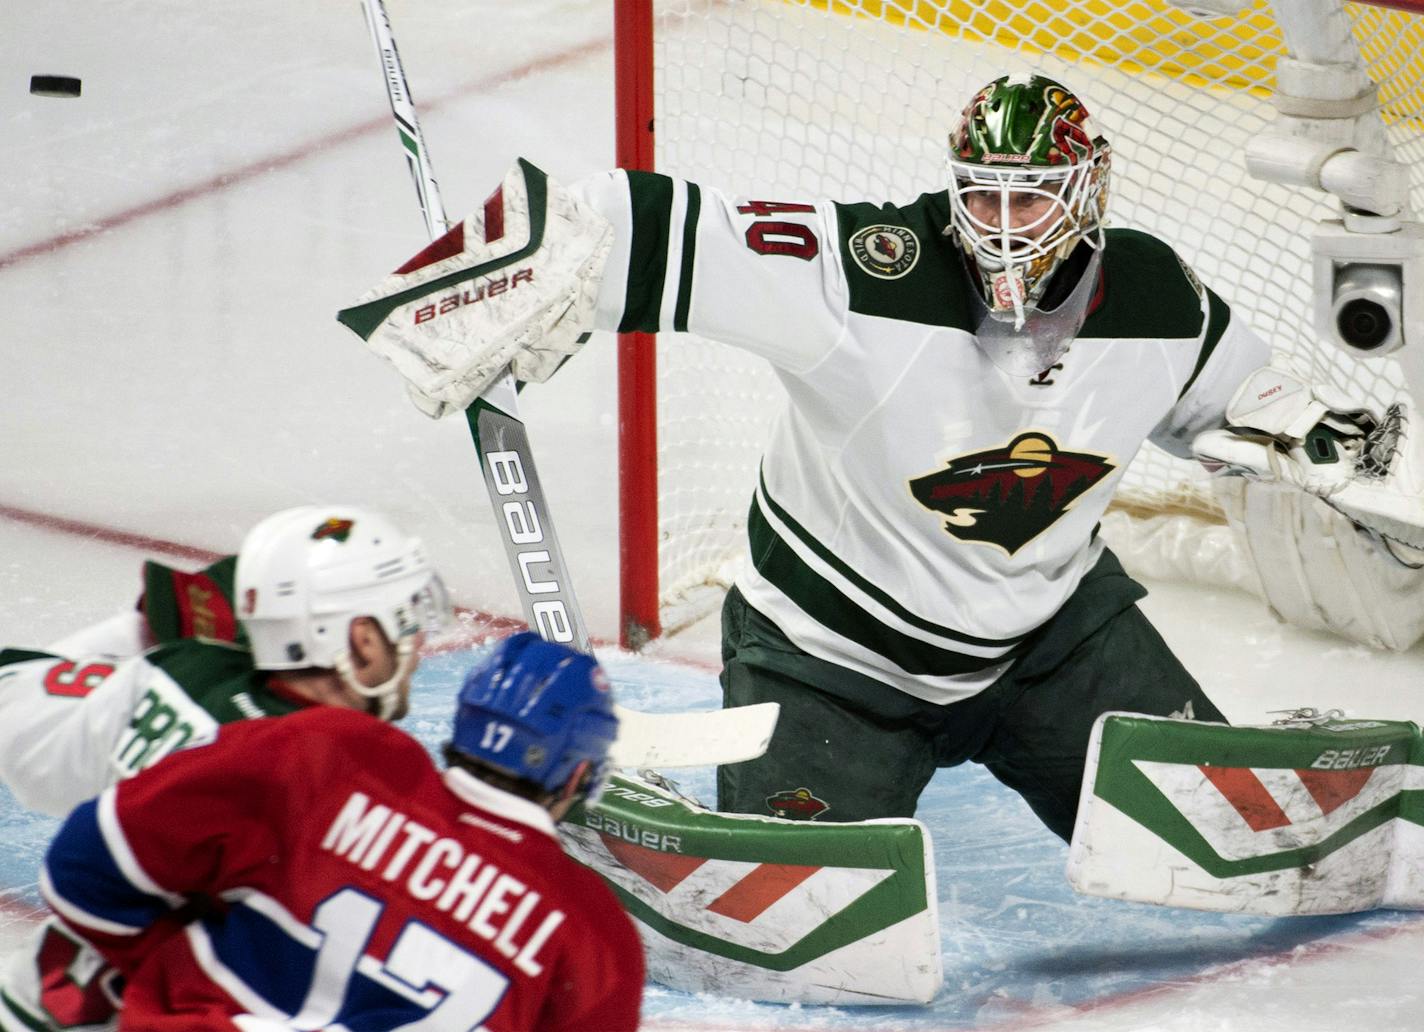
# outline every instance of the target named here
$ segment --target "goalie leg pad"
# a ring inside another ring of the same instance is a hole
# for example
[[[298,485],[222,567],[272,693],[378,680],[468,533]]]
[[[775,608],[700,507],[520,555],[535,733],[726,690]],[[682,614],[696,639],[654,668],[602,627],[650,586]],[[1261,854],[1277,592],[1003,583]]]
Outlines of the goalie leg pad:
[[[1424,636],[1424,569],[1402,562],[1395,549],[1319,499],[1288,486],[1231,477],[1217,480],[1213,490],[1257,575],[1259,591],[1276,616],[1295,626],[1328,631],[1371,647],[1404,651]]]
[[[1208,910],[1275,915],[1343,913],[1386,907],[1424,910],[1424,750],[1418,726],[1408,722],[1320,718],[1271,727],[1232,727],[1116,713],[1100,717],[1093,732],[1078,819],[1070,851],[1067,877],[1076,891],[1091,895]]]
[[[925,826],[910,818],[827,824],[711,812],[671,790],[666,784],[615,773],[596,807],[576,809],[560,828],[567,851],[606,879],[637,925],[644,942],[649,978],[672,988],[769,1002],[876,1005],[930,1002],[943,982],[932,845]]]

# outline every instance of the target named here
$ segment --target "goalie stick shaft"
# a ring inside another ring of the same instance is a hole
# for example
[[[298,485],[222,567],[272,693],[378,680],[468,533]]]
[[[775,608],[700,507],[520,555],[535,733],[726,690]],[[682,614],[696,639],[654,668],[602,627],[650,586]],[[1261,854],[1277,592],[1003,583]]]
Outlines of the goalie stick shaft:
[[[554,528],[523,422],[519,417],[515,379],[506,371],[465,412],[526,621],[543,637],[591,653],[591,643]],[[446,234],[448,227],[443,204],[383,0],[362,0],[368,24],[382,67],[390,106],[431,240]]]
[[[507,371],[465,411],[527,623],[543,638],[560,641],[591,655],[592,648],[548,509],[523,422],[519,419],[515,380]],[[779,713],[777,704],[770,703],[706,712],[649,714],[616,706],[621,728],[610,754],[615,764],[628,767],[700,766],[754,759],[766,750]],[[448,231],[443,205],[383,0],[363,0],[367,21],[383,69],[388,98],[430,237],[434,240]]]
[[[387,95],[406,159],[417,193],[421,211],[431,240],[443,235],[449,229],[441,197],[421,132],[416,112],[385,8],[382,0],[363,0],[363,7],[374,44],[383,67]]]

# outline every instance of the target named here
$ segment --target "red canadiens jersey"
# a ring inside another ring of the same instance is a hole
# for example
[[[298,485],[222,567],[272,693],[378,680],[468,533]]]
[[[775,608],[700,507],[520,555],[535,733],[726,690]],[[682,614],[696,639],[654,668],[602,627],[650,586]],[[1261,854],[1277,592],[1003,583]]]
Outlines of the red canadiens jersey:
[[[362,713],[320,707],[297,715],[226,725],[214,744],[182,751],[78,808],[63,826],[46,860],[44,890],[61,917],[98,945],[127,976],[121,1027],[149,1030],[267,1028],[367,1030],[413,1028],[454,1032],[636,1029],[645,967],[632,924],[602,881],[563,854],[547,811],[457,770],[439,772],[418,741]]]

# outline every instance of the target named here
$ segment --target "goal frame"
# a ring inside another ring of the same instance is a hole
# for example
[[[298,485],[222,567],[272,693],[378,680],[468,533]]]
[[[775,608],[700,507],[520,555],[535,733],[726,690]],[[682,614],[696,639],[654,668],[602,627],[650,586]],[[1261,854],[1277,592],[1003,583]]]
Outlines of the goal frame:
[[[662,633],[659,611],[659,576],[656,367],[655,335],[643,333],[618,334],[617,369],[619,422],[618,443],[619,479],[619,642],[623,648],[637,650]],[[621,0],[613,5],[617,167],[627,170],[654,171],[654,35],[653,0]],[[638,474],[653,469],[653,477]]]
[[[659,518],[658,368],[654,334],[618,334],[619,435],[619,642],[624,648],[637,649],[663,634],[663,619],[660,613],[660,562],[662,545]],[[656,171],[655,24],[654,0],[621,0],[613,6],[617,165],[626,170]],[[1398,10],[1424,17],[1424,0],[1356,0],[1361,4]]]

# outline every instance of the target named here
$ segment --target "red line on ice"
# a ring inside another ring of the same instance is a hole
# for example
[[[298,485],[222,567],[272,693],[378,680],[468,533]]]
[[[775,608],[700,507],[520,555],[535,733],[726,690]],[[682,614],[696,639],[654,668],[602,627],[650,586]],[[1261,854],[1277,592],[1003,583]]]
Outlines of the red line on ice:
[[[88,539],[107,544],[133,548],[144,552],[207,564],[227,553],[190,545],[77,519],[42,513],[0,503],[0,517],[27,524],[49,531]],[[456,612],[464,626],[461,631],[423,649],[426,656],[475,647],[483,641],[502,638],[527,628],[527,624],[519,618],[457,606]],[[600,648],[615,644],[609,640],[591,637],[591,645]]]
[[[48,255],[151,215],[163,213],[188,203],[237,186],[260,175],[279,170],[373,133],[393,131],[390,113],[383,114],[331,132],[297,148],[259,159],[216,175],[206,180],[112,214],[81,227],[0,254],[0,269],[34,258]],[[586,42],[530,61],[522,65],[468,82],[424,105],[422,110],[430,111],[470,96],[486,92],[501,84],[533,73],[551,70],[611,47],[611,36]]]
[[[19,522],[36,526],[49,531],[87,538],[105,543],[126,546],[161,555],[205,563],[218,559],[223,553],[181,544],[154,537],[80,520],[27,510],[12,506],[0,504],[0,516]]]

